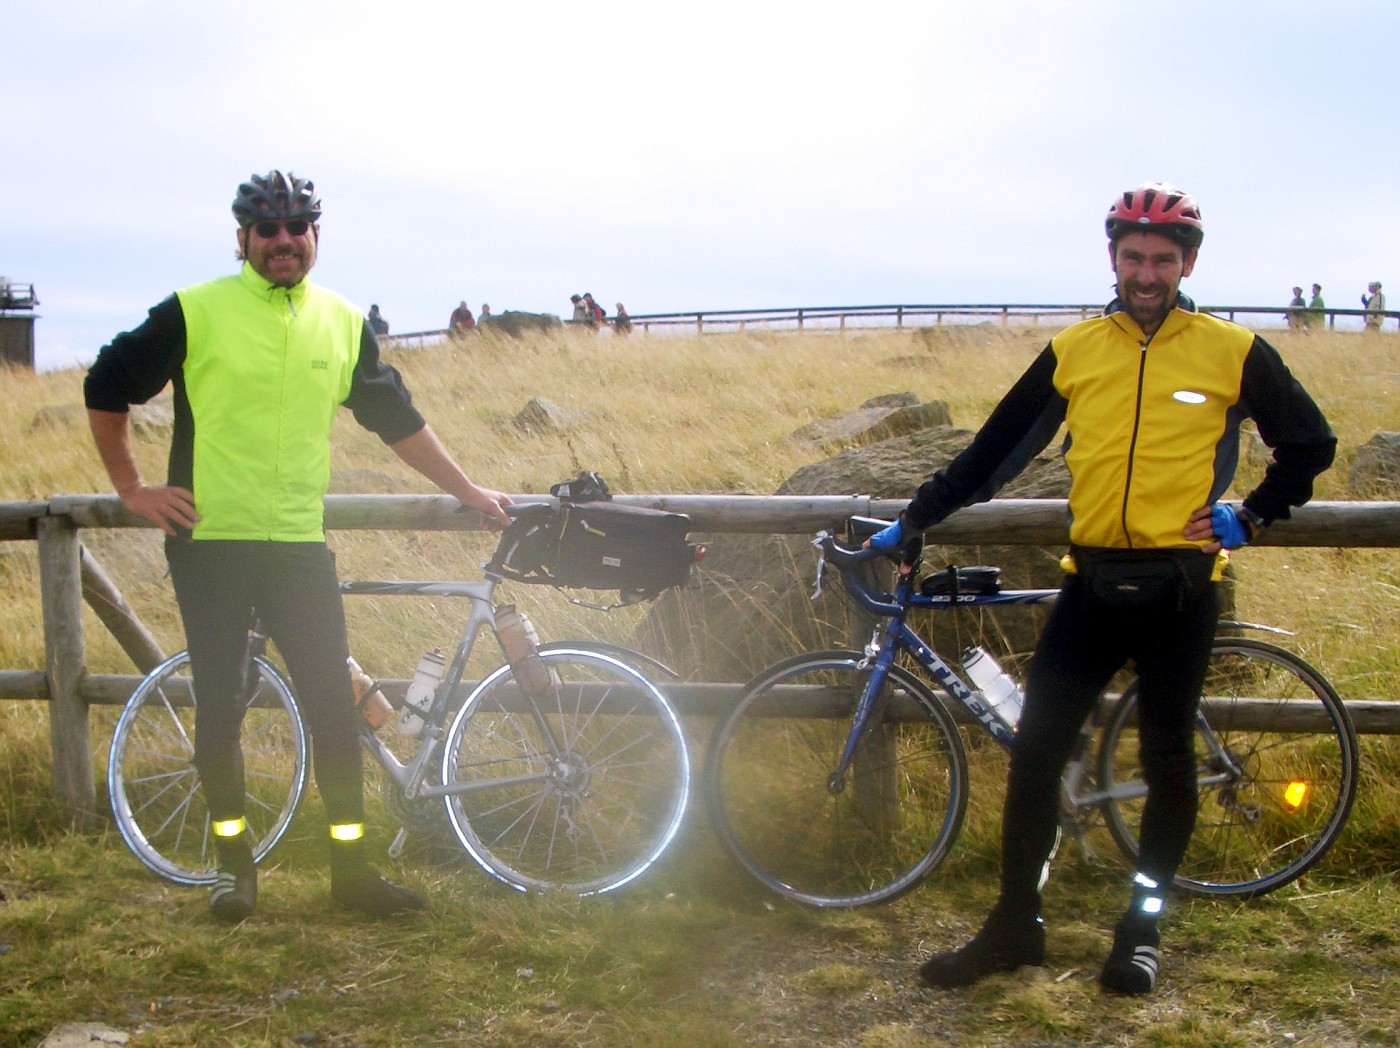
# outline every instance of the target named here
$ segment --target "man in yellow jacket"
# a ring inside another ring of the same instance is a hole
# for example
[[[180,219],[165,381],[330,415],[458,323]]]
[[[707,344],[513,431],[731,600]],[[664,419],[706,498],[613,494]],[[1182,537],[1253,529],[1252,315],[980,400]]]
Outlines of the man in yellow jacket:
[[[255,610],[290,671],[312,737],[316,780],[328,813],[333,899],[348,908],[380,916],[423,907],[421,897],[375,874],[365,857],[362,757],[350,678],[345,622],[334,564],[323,530],[323,500],[330,478],[330,431],[337,409],[344,404],[401,459],[469,508],[505,525],[508,496],[472,483],[424,422],[396,370],[380,360],[377,339],[357,307],[306,279],[316,260],[321,206],[312,181],[275,170],[242,183],[234,200],[241,272],[181,290],[154,307],[141,325],[103,347],[84,384],[93,438],[114,486],[127,509],[165,530],[167,556],[187,638],[197,696],[195,758],[215,837],[219,869],[209,904],[217,919],[241,921],[254,911],[258,883],[247,830],[238,702],[247,629]],[[149,399],[173,382],[175,419],[166,484],[147,484],[130,447],[129,406]]]
[[[1129,994],[1148,993],[1155,984],[1160,963],[1158,919],[1193,830],[1197,804],[1193,726],[1219,610],[1214,576],[1218,551],[1241,546],[1311,497],[1313,478],[1332,462],[1336,441],[1319,409],[1267,342],[1242,327],[1199,312],[1178,287],[1195,267],[1204,229],[1195,199],[1168,184],[1146,183],[1116,197],[1105,223],[1118,295],[1102,315],[1057,334],[996,408],[968,448],[924,484],[898,520],[870,542],[890,550],[964,506],[990,498],[1065,426],[1064,457],[1070,471],[1070,569],[1028,668],[1025,706],[1014,741],[1003,818],[1001,891],[979,934],[963,948],[931,958],[920,971],[925,982],[938,987],[966,986],[988,974],[1043,963],[1046,945],[1040,894],[1057,831],[1059,780],[1080,727],[1112,675],[1131,659],[1138,675],[1143,767],[1149,790],[1141,823],[1139,865],[1100,980],[1105,989]],[[1238,505],[1220,502],[1236,471],[1240,422],[1251,417],[1274,455],[1262,481]]]

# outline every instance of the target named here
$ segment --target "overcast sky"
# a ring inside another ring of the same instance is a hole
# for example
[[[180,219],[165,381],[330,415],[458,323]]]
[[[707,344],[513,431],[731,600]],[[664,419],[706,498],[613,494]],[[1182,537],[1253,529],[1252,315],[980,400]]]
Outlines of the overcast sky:
[[[35,286],[41,302],[36,337],[41,368],[84,361],[174,289],[235,270],[231,199],[240,180],[277,166],[314,179],[325,204],[317,279],[366,308],[376,301],[396,333],[444,327],[456,303],[568,315],[570,293],[590,291],[610,310],[620,300],[633,312],[890,303],[1101,302],[1112,294],[1101,221],[1114,194],[1145,179],[1170,179],[1198,197],[1208,228],[1201,260],[1185,289],[1204,304],[1286,304],[1292,285],[1321,282],[1329,306],[1356,306],[1367,282],[1380,278],[1400,296],[1400,3],[1368,2],[922,0],[916,3],[733,2],[431,3],[4,0],[0,76],[0,274]]]

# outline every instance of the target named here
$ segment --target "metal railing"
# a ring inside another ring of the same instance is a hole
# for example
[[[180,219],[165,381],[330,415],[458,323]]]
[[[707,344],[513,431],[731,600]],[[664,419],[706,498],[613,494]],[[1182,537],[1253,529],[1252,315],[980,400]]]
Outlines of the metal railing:
[[[705,310],[630,315],[633,329],[644,335],[686,331],[701,334],[750,330],[843,331],[849,328],[902,328],[990,322],[1003,326],[1018,324],[1039,325],[1044,319],[1063,324],[1099,315],[1104,303],[1080,304],[992,303],[988,304],[904,304]],[[1268,318],[1279,322],[1268,327],[1283,327],[1300,312],[1289,306],[1264,306],[1216,305],[1199,307],[1201,311],[1242,323],[1241,318]],[[446,328],[387,336],[382,342],[401,348],[418,348],[447,339]],[[1358,330],[1370,315],[1363,309],[1329,308],[1300,311],[1305,315],[1322,313],[1327,329],[1335,331],[1338,318],[1358,318]],[[1400,330],[1400,311],[1382,311],[1382,329],[1392,319]],[[566,327],[576,326],[573,321],[564,321]],[[611,319],[602,323],[603,328],[611,325]]]

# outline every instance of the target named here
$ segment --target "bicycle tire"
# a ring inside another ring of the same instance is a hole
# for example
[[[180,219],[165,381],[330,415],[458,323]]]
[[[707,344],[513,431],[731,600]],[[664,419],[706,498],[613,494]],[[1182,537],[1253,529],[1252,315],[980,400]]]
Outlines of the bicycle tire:
[[[492,672],[469,694],[449,727],[441,768],[448,816],[459,843],[483,870],[506,885],[523,892],[560,891],[584,897],[613,891],[635,880],[654,865],[678,833],[690,796],[690,760],[680,722],[662,693],[640,671],[606,651],[578,643],[568,648],[553,644],[539,653],[552,679],[548,694],[532,698],[507,665]],[[545,739],[542,724],[560,742],[557,754]]]
[[[1295,881],[1324,856],[1344,827],[1358,787],[1359,755],[1355,732],[1342,700],[1323,676],[1299,656],[1274,645],[1253,639],[1218,639],[1213,646],[1205,691],[1207,720],[1243,776],[1226,784],[1200,786],[1196,828],[1174,883],[1190,894],[1247,898],[1262,895]],[[1102,789],[1141,779],[1134,723],[1137,689],[1135,680],[1107,725],[1100,745],[1098,773]],[[1116,843],[1130,859],[1136,861],[1142,800],[1108,801],[1104,806],[1107,825]],[[1198,775],[1208,776],[1217,771],[1197,730]],[[1249,720],[1242,721],[1247,699]]]
[[[820,908],[849,908],[888,902],[912,890],[941,864],[960,832],[967,801],[967,758],[958,728],[942,702],[927,685],[901,666],[892,667],[866,730],[885,737],[857,756],[849,784],[827,788],[848,736],[855,707],[870,672],[860,651],[834,650],[798,655],[772,665],[747,684],[733,710],[718,723],[706,756],[704,783],[710,817],[723,848],[743,870],[771,890],[798,903]],[[791,689],[806,686],[822,687],[826,695],[803,695]]]
[[[116,824],[126,845],[149,870],[173,882],[188,885],[212,885],[218,868],[207,808],[193,761],[195,698],[187,651],[172,656],[148,674],[122,709],[109,750],[108,789]],[[249,697],[241,732],[246,793],[245,814],[252,837],[254,861],[260,861],[284,836],[305,789],[308,774],[306,734],[292,687],[268,661],[257,657],[258,683]]]

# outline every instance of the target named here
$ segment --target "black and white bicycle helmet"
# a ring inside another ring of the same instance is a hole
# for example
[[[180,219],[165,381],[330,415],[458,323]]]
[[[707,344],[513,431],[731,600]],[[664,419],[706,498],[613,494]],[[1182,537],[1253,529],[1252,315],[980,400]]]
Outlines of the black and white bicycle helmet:
[[[302,218],[312,222],[318,221],[321,215],[321,203],[311,180],[297,177],[290,171],[285,174],[275,169],[264,175],[254,174],[239,187],[231,210],[241,226],[247,227],[260,220]]]

